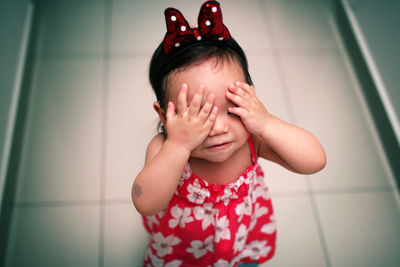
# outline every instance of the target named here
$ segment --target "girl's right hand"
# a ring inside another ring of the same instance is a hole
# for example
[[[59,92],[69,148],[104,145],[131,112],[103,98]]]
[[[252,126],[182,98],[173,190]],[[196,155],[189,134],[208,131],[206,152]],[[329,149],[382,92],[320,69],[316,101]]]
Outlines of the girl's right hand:
[[[215,96],[213,93],[208,94],[206,101],[203,107],[201,109],[201,104],[204,92],[204,87],[202,86],[198,89],[192,99],[189,107],[187,103],[187,96],[188,88],[187,84],[183,84],[178,96],[177,111],[173,102],[169,101],[166,115],[167,123],[166,121],[167,139],[168,141],[188,150],[190,152],[195,148],[201,144],[208,135],[215,121],[217,113],[217,108],[214,104]]]

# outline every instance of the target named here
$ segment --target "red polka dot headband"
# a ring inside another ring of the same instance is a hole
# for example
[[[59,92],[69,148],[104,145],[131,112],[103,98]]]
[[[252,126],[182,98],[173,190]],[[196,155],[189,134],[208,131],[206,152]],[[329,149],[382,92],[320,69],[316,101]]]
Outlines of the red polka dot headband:
[[[222,13],[220,8],[220,4],[216,1],[206,1],[201,7],[198,18],[198,28],[191,28],[186,20],[180,11],[174,8],[167,8],[165,11],[165,16],[167,28],[167,32],[164,38],[163,43],[165,53],[168,54],[172,53],[180,48],[202,41],[221,42],[229,41],[231,37],[229,31],[222,21]]]

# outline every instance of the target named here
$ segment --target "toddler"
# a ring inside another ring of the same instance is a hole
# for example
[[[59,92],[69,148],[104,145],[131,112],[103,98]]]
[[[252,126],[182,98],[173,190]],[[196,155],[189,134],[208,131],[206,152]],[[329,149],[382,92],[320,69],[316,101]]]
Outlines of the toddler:
[[[263,171],[257,162],[259,157],[272,161],[296,173],[309,174],[322,170],[326,163],[325,151],[315,137],[305,130],[281,120],[269,113],[258,98],[249,73],[246,56],[223,23],[220,5],[215,1],[208,1],[202,5],[198,19],[198,28],[192,29],[181,13],[172,7],[165,10],[167,33],[151,59],[149,78],[157,99],[153,105],[162,123],[162,131],[151,140],[147,149],[144,167],[137,176],[132,187],[132,197],[135,207],[143,216],[144,225],[150,236],[150,243],[145,251],[145,266],[255,266],[270,259],[275,253],[276,229],[271,201],[264,179]]]

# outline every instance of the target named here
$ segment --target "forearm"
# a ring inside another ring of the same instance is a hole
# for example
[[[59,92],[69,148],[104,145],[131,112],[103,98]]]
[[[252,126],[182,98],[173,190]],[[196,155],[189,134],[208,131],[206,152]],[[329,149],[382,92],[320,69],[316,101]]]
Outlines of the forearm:
[[[132,188],[132,198],[136,208],[143,215],[154,215],[166,207],[174,193],[189,157],[190,151],[171,143],[166,140],[158,154],[151,160],[145,166],[136,178]]]
[[[261,134],[261,138],[265,144],[267,144],[293,171],[304,174],[309,174],[314,173],[324,168],[326,162],[326,158],[324,150],[318,140],[309,132],[301,128],[283,121],[270,114],[268,121],[264,130]]]

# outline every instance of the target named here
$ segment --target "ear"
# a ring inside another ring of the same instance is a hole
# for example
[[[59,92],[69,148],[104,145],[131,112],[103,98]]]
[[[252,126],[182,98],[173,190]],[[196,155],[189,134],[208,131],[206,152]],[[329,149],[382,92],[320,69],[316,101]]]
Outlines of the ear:
[[[166,111],[163,110],[165,109],[163,109],[158,101],[157,101],[153,103],[153,107],[156,112],[158,115],[161,121],[164,126],[166,125]]]

